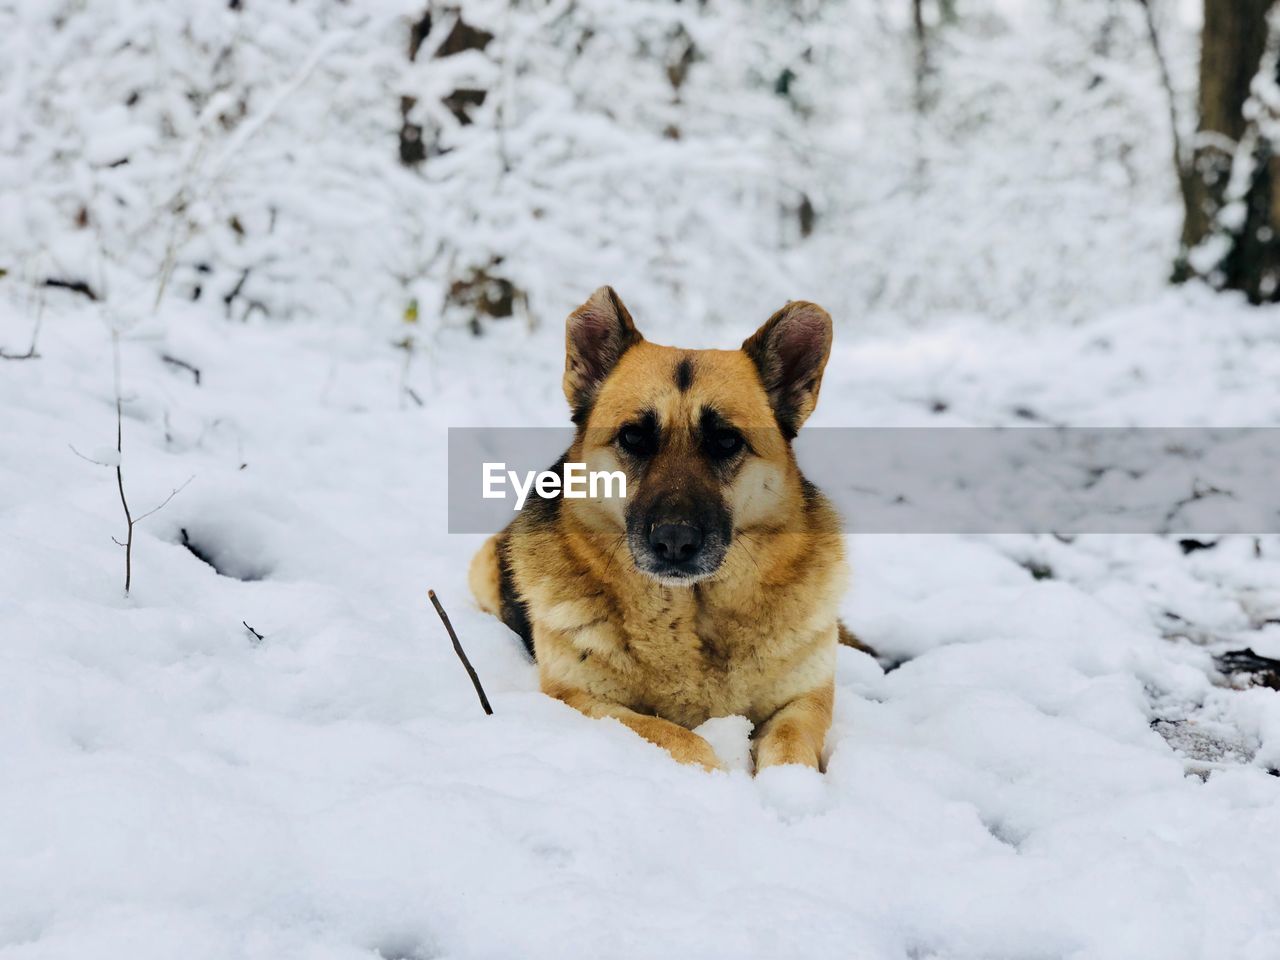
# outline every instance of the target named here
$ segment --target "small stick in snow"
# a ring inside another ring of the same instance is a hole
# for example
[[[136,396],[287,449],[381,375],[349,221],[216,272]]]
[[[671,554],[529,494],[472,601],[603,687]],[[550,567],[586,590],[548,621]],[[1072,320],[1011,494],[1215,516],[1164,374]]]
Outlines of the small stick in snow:
[[[1218,496],[1235,499],[1235,494],[1231,491],[1218,488],[1212,484],[1204,483],[1197,478],[1193,480],[1191,494],[1175,502],[1173,506],[1167,511],[1160,532],[1167,533],[1171,532],[1170,526],[1183,508],[1197,502],[1211,497]]]
[[[477,673],[468,658],[458,638],[450,620],[433,590],[428,589],[428,595],[446,629],[451,640],[456,654],[465,668],[474,686],[482,707],[487,715],[493,715],[493,711]]]
[[[200,369],[188,362],[169,354],[161,354],[161,360],[165,363],[186,370],[193,376],[194,384],[198,386],[201,384],[201,373]]]
[[[75,455],[87,461],[101,466],[114,467],[119,495],[126,522],[126,540],[122,542],[113,536],[112,541],[125,549],[125,571],[124,596],[129,597],[132,580],[132,550],[136,525],[162,509],[194,479],[194,475],[177,487],[155,507],[136,517],[132,513],[126,497],[122,465],[123,454],[122,445],[123,399],[120,384],[119,340],[118,332],[112,330],[112,351],[117,429],[114,463],[108,463],[82,454],[73,446],[69,447]]]
[[[259,632],[247,623],[247,621],[242,620],[243,625],[255,639],[253,642],[256,645],[264,640],[264,635]],[[183,532],[184,536],[186,532],[184,528]]]
[[[1184,199],[1189,201],[1187,194],[1190,188],[1189,183],[1192,172],[1191,168],[1194,158],[1187,153],[1181,137],[1181,125],[1178,108],[1178,97],[1174,88],[1167,60],[1163,50],[1155,17],[1150,0],[1137,0],[1143,9],[1148,36],[1156,64],[1160,81],[1166,94],[1175,169]]]
[[[52,289],[62,289],[85,296],[92,301],[97,302],[101,299],[97,292],[84,280],[53,277],[47,277],[44,281],[44,287]]]
[[[37,350],[37,345],[43,318],[45,302],[42,292],[38,298],[35,314],[35,318],[28,349],[23,353],[11,353],[0,347],[0,359],[21,361],[22,360],[37,359],[41,356]],[[5,271],[0,268],[0,277],[5,276]]]

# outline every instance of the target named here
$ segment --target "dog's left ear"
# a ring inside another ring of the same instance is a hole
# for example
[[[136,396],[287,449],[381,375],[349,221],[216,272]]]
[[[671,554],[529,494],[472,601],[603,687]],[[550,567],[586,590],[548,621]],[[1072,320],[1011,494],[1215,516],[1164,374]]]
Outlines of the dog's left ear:
[[[626,308],[611,286],[603,286],[596,290],[587,301],[570,314],[566,322],[566,359],[563,388],[574,414],[574,422],[582,425],[598,389],[628,348],[643,340]]]
[[[773,315],[765,324],[743,343],[742,349],[753,361],[766,391],[778,422],[787,439],[792,439],[816,406],[820,385],[832,344],[832,320],[824,309],[811,302],[793,301]]]

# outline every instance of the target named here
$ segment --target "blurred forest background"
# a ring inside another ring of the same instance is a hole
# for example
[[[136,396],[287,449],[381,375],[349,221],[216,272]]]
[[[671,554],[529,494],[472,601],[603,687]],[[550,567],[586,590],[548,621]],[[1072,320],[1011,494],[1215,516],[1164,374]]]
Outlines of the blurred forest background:
[[[824,302],[838,318],[917,323],[941,313],[1032,321],[1071,321],[1154,296],[1174,276],[1245,290],[1257,301],[1276,297],[1271,125],[1280,100],[1265,0],[985,0],[538,0],[263,2],[259,0],[2,0],[0,20],[0,268],[18,283],[55,283],[133,310],[168,296],[212,304],[233,320],[331,314],[381,326],[410,317],[441,326],[555,323],[589,289],[608,280],[651,313],[714,321],[800,295]]]
[[[1261,301],[1276,298],[1278,196],[1272,201],[1272,127],[1280,99],[1265,0],[754,0],[684,3],[679,0],[466,0],[312,0],[308,3],[134,0],[8,0],[0,4],[0,269],[19,283],[58,283],[126,306],[170,296],[214,303],[233,319],[344,313],[363,323],[394,323],[406,315],[447,326],[555,319],[605,279],[658,313],[713,319],[803,293],[843,316],[917,322],[940,312],[1068,321],[1153,296],[1168,280],[1198,277]]]

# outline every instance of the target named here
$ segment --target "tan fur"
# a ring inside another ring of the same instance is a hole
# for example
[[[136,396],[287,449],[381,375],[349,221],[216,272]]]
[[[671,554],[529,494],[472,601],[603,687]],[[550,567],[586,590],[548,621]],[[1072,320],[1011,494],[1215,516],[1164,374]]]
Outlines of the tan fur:
[[[499,566],[497,552],[498,535],[490,537],[472,559],[469,569],[469,585],[473,595],[481,609],[496,616],[500,616],[500,607]]]
[[[609,469],[619,468],[611,444],[616,430],[639,410],[653,410],[673,429],[673,450],[644,480],[679,489],[697,468],[695,451],[678,449],[678,425],[696,426],[699,411],[711,404],[749,435],[753,453],[721,493],[733,511],[733,537],[720,569],[697,584],[670,586],[638,571],[629,550],[619,501],[562,500],[552,513],[524,511],[502,536],[512,581],[528,612],[542,689],[587,715],[617,719],[682,762],[713,768],[721,764],[709,744],[690,730],[711,717],[741,714],[754,722],[756,768],[789,763],[821,768],[824,737],[831,721],[838,604],[848,578],[837,514],[815,490],[806,495],[800,473],[752,359],[742,351],[684,351],[640,341],[629,347],[603,381],[567,458]],[[472,562],[471,587],[482,609],[500,613],[499,538],[491,538]],[[677,364],[687,357],[694,367],[693,384],[682,391],[672,376]]]

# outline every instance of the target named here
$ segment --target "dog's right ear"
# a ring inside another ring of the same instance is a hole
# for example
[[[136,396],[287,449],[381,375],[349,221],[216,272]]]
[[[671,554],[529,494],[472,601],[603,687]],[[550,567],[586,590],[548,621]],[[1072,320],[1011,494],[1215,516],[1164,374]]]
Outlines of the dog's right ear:
[[[586,302],[571,313],[566,322],[566,359],[563,388],[573,412],[574,423],[582,425],[600,386],[629,347],[643,340],[626,308],[611,286],[601,286]]]
[[[803,301],[792,301],[774,314],[765,324],[743,343],[742,348],[755,364],[780,428],[787,439],[791,440],[815,407],[823,374],[832,346],[832,322],[828,313],[818,305]]]

